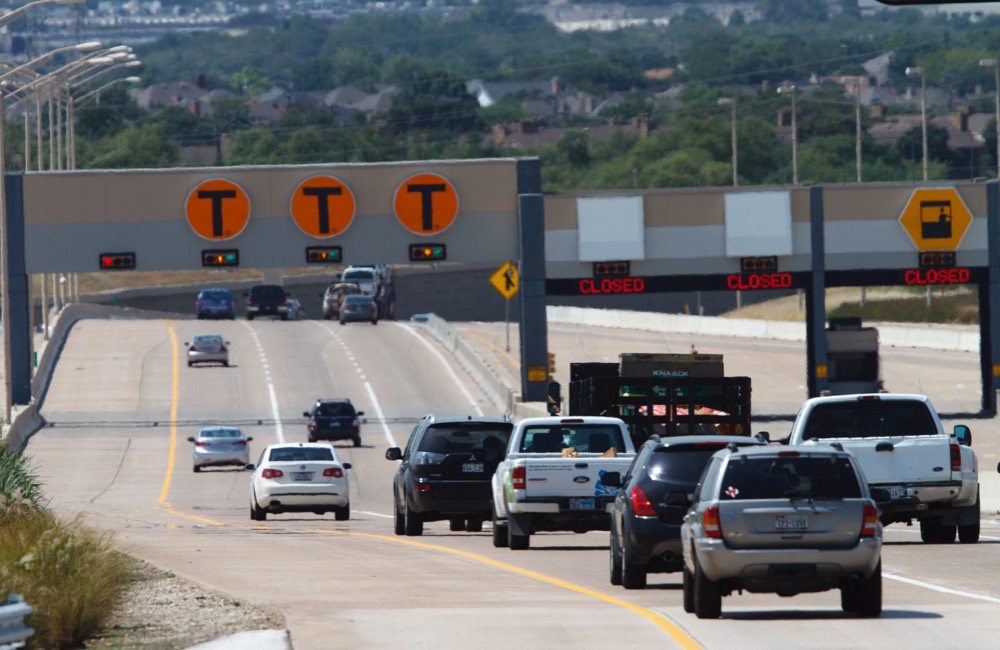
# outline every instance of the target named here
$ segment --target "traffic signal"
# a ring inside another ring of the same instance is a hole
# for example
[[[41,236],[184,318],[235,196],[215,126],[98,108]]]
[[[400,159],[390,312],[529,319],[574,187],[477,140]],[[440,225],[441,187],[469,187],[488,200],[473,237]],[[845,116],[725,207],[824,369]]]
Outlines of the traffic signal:
[[[610,262],[593,262],[593,275],[596,277],[605,276],[630,276],[630,261],[612,261]]]
[[[955,251],[924,251],[919,253],[919,264],[920,268],[948,268],[956,266]]]
[[[132,270],[136,268],[136,255],[133,251],[123,253],[102,253],[99,257],[99,268],[103,270]]]
[[[548,373],[550,377],[554,376],[556,371],[556,357],[554,352],[548,352]]]
[[[446,246],[442,244],[409,244],[409,261],[442,261],[446,259]]]
[[[745,273],[769,273],[778,271],[777,256],[768,256],[766,257],[744,257],[740,258],[741,264],[741,271]]]
[[[547,391],[547,412],[551,415],[557,415],[561,413],[561,384],[553,381],[548,384]]]
[[[321,247],[317,246],[313,247],[305,247],[306,263],[332,264],[341,262],[342,258],[342,249],[338,246]]]
[[[238,249],[212,249],[212,250],[202,250],[202,265],[205,267],[234,267],[239,266],[239,253]]]

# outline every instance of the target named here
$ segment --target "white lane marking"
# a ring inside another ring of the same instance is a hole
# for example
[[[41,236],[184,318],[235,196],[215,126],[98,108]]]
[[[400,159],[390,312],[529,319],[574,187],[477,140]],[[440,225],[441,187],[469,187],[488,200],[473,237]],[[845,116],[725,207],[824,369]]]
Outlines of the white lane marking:
[[[365,381],[364,385],[373,406],[376,412],[376,416],[381,424],[386,439],[390,447],[396,447],[398,446],[385,420],[384,413],[370,383]]]
[[[403,329],[411,334],[439,359],[459,389],[475,410],[479,416],[483,416],[484,413],[477,403],[475,399],[460,380],[444,356],[425,339],[421,336],[410,326],[397,322],[393,324]]]
[[[363,514],[378,517],[386,518],[388,519],[393,518],[393,515],[387,515],[382,513],[378,513],[369,511],[360,511],[356,510],[355,512],[359,514]]]
[[[264,375],[267,386],[270,403],[272,418],[275,423],[275,432],[278,443],[284,443],[283,427],[281,422],[275,390],[268,364],[263,348],[262,344],[255,331],[246,321],[239,321],[250,333],[254,341],[264,371]]]
[[[1000,598],[965,592],[924,582],[893,574],[884,573],[883,577],[900,582],[947,594],[979,600],[997,604],[1000,604]]]
[[[919,530],[914,529],[907,527],[908,528],[896,529],[893,532],[916,535],[919,534]],[[989,540],[1000,540],[1000,537],[985,535],[980,535],[980,539]],[[989,525],[988,522],[983,522],[984,525]]]

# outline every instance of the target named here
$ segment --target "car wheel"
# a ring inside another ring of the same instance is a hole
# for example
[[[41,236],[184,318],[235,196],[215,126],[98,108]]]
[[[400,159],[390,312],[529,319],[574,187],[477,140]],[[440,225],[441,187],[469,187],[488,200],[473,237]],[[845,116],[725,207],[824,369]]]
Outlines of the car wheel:
[[[527,550],[530,546],[530,534],[518,534],[514,532],[514,527],[510,521],[508,524],[508,547],[512,550]],[[522,529],[526,527],[522,525]]]
[[[254,498],[251,503],[251,519],[258,521],[265,521],[267,517],[267,511],[264,509],[259,507]]]
[[[684,611],[688,613],[694,613],[695,609],[695,602],[693,576],[685,564],[682,574],[682,598]]]
[[[615,586],[620,586],[622,583],[622,563],[621,556],[615,533],[612,531],[610,536],[609,547],[609,571],[610,583]]]
[[[335,511],[335,519],[338,521],[346,521],[350,519],[350,508],[349,503],[344,506],[340,508]]]
[[[857,586],[852,583],[848,583],[840,588],[841,609],[846,613],[852,613],[857,611]]]
[[[340,321],[340,325],[345,325],[345,322],[342,318]]]
[[[453,518],[449,520],[449,527],[450,531],[463,531],[465,527],[465,520],[458,518]]]
[[[197,465],[193,465],[193,472],[197,473],[201,472],[201,466]]]
[[[647,577],[646,571],[647,565],[645,562],[636,562],[635,552],[628,540],[629,536],[626,531],[623,535],[621,547],[621,555],[622,575],[621,584],[626,589],[643,589],[646,587]]]
[[[360,436],[354,436],[352,440],[353,440],[353,446],[356,447],[361,447],[362,445],[361,439]]]
[[[247,320],[250,321],[254,320],[254,315],[250,314],[247,314]]]
[[[400,507],[399,508],[398,496],[394,496],[394,533],[400,536],[405,535],[406,531],[404,514]]]
[[[508,526],[505,522],[498,520],[494,512],[492,520],[493,546],[497,548],[502,548],[507,547],[509,541],[508,538]]]
[[[229,362],[227,361],[223,361],[222,364],[223,367],[229,367]]]
[[[471,518],[466,521],[465,528],[466,532],[481,532],[483,528],[483,523],[482,519],[478,518]]]
[[[957,526],[953,525],[941,525],[939,528],[939,537],[937,543],[944,544],[951,544],[955,542],[957,530]]]
[[[287,321],[288,319],[288,315],[286,314],[281,314],[280,316],[280,320],[283,321]]]
[[[311,443],[316,442],[316,437],[312,434],[310,433],[307,437],[307,441]]]
[[[413,511],[407,501],[404,505],[405,511],[405,521],[404,526],[406,536],[421,536],[423,532],[423,520],[421,514]]]
[[[193,362],[189,361],[188,360],[187,366],[189,367],[193,367]]]
[[[718,584],[708,578],[696,563],[694,578],[694,603],[696,616],[701,619],[711,619],[718,618],[721,614],[721,591]]]
[[[860,581],[855,588],[853,599],[856,613],[861,617],[872,618],[880,616],[882,609],[882,587],[881,562],[879,561],[872,575]]]
[[[377,325],[378,324],[378,320],[376,319],[374,319],[371,321],[373,325]]]

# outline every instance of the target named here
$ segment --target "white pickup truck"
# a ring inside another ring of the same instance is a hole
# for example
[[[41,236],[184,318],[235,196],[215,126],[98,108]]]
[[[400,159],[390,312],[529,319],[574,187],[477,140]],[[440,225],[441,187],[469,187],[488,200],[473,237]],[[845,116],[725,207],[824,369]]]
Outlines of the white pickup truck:
[[[971,447],[971,432],[966,425],[956,425],[952,433],[947,433],[934,407],[925,395],[880,393],[821,397],[807,400],[800,409],[793,424],[788,443],[794,445],[838,445],[856,457],[878,504],[882,524],[919,520],[922,541],[929,543],[953,543],[957,532],[961,543],[977,543],[980,533],[980,515],[978,461]]]
[[[570,530],[576,532],[611,529],[609,511],[618,489],[603,485],[600,479],[606,472],[625,472],[633,460],[635,453],[625,422],[617,418],[589,416],[528,418],[517,423],[509,440],[505,457],[492,478],[493,508],[493,546],[520,550],[529,548],[530,534],[540,531]]]

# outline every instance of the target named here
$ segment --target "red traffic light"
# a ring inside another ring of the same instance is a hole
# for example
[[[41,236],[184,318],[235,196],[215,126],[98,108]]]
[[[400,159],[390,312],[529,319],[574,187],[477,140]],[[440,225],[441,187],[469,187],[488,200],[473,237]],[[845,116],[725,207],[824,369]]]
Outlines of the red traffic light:
[[[131,270],[136,268],[136,254],[132,252],[124,253],[102,253],[99,257],[99,268],[103,270]]]

